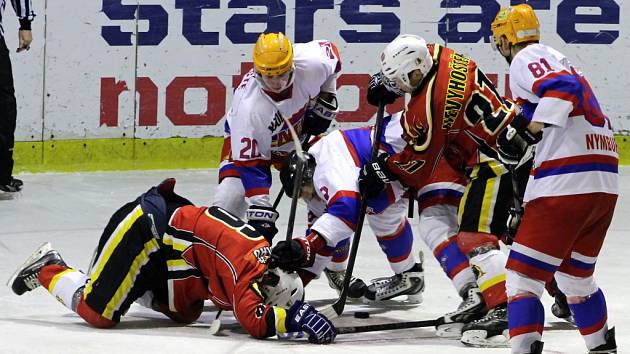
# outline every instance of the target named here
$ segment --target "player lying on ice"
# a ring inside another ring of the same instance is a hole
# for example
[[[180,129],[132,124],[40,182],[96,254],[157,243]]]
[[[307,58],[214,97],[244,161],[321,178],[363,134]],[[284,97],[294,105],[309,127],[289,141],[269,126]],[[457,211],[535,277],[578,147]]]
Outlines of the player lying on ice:
[[[278,269],[269,269],[270,247],[264,237],[249,225],[219,207],[196,207],[186,199],[174,193],[175,179],[168,179],[124,206],[114,213],[101,236],[90,271],[86,274],[68,266],[57,251],[50,249],[50,244],[45,244],[31,256],[10,280],[12,290],[19,296],[42,285],[64,305],[95,327],[108,328],[115,326],[135,301],[163,314],[180,323],[192,323],[201,315],[205,300],[210,300],[220,309],[231,310],[247,332],[255,338],[264,338],[288,332],[303,332],[308,334],[310,342],[321,344],[330,343],[335,339],[336,329],[329,320],[303,301],[303,286],[298,276]]]

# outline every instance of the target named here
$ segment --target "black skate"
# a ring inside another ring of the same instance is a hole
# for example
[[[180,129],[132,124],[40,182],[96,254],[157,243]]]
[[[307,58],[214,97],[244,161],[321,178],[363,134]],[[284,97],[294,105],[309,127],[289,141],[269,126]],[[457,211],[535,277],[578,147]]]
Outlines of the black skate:
[[[469,346],[478,347],[504,348],[509,347],[509,334],[508,327],[507,304],[502,304],[490,310],[483,318],[466,324],[462,329],[462,335],[461,342]]]
[[[543,352],[543,347],[544,343],[541,341],[536,341],[530,345],[530,353],[528,354],[542,354]]]
[[[615,331],[614,327],[609,329],[605,335],[606,343],[590,350],[589,349],[589,354],[615,353],[617,353],[617,347],[615,337]]]
[[[330,287],[337,291],[338,295],[340,294],[343,287],[345,272],[345,270],[339,271],[335,271],[324,268],[324,274],[326,275]],[[360,278],[352,277],[350,282],[349,289],[346,297],[350,300],[354,299],[355,300],[360,299],[363,295],[367,288],[366,284]]]
[[[400,274],[388,277],[373,279],[371,284],[367,288],[364,297],[367,303],[389,300],[398,296],[407,295],[407,303],[414,304],[418,304],[423,301],[422,294],[424,290],[425,286],[423,270],[421,263],[416,263],[412,268]]]
[[[463,293],[463,300],[455,311],[446,314],[437,320],[436,329],[436,335],[445,338],[460,338],[464,324],[480,319],[485,316],[488,311],[479,288],[475,284],[468,287]]]
[[[39,247],[12,276],[7,283],[12,289],[15,294],[21,295],[38,287],[41,285],[38,279],[39,272],[44,266],[54,264],[65,266],[67,266],[57,251],[51,249],[51,245],[48,242]]]
[[[0,184],[0,191],[2,191],[8,193],[13,193],[18,192],[22,189],[23,185],[23,183],[21,180],[10,177],[10,180],[6,183],[4,183]]]

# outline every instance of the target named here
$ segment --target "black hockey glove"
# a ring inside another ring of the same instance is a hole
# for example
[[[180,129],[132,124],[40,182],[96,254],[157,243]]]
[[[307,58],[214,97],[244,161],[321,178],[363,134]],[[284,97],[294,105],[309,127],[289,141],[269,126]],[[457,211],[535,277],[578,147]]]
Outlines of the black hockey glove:
[[[398,92],[394,92],[385,84],[383,80],[382,73],[379,72],[371,76],[368,87],[367,96],[368,103],[375,106],[379,106],[380,102],[382,102],[385,104],[392,104],[402,95]]]
[[[313,265],[316,251],[310,241],[307,238],[301,237],[286,241],[280,241],[277,245],[272,248],[271,261],[274,267],[279,267],[284,270],[290,271],[294,271],[300,268],[306,268]]]
[[[319,344],[328,344],[333,342],[337,334],[337,330],[329,319],[319,312],[312,306],[305,302],[300,301],[296,301],[287,311],[285,322],[285,327],[288,332],[306,332],[309,337],[308,339],[310,343]]]
[[[315,136],[325,133],[328,129],[331,123],[335,118],[339,110],[336,96],[330,94],[330,102],[327,101],[320,95],[315,102],[313,106],[308,109],[305,114],[304,124],[301,132],[304,134]]]
[[[522,114],[518,114],[514,119],[497,137],[497,151],[501,162],[507,166],[515,166],[519,165],[532,157],[534,145],[538,143],[542,138],[542,131],[534,134],[527,128],[529,121]]]
[[[247,211],[248,224],[255,228],[258,232],[264,236],[271,245],[272,243],[272,238],[279,232],[275,224],[279,214],[273,207],[251,205]]]
[[[521,221],[523,210],[522,208],[518,209],[514,207],[510,207],[509,214],[507,222],[507,231],[506,245],[512,245],[513,241]]]
[[[388,168],[387,164],[388,154],[380,154],[376,160],[363,166],[360,171],[358,183],[360,193],[368,198],[372,198],[377,196],[386,188],[386,184],[398,179],[396,175]]]

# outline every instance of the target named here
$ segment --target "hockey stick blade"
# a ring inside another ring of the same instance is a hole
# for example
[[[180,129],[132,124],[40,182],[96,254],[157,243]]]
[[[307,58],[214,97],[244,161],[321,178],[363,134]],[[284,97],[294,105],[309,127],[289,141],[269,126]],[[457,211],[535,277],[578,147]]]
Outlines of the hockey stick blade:
[[[356,258],[358,248],[358,244],[361,236],[367,208],[367,198],[364,192],[361,195],[359,212],[356,226],[356,230],[352,241],[347,263],[346,271],[344,275],[344,280],[340,295],[337,301],[328,308],[323,309],[324,313],[328,318],[332,318],[336,317],[342,313],[344,309],[348,293],[348,290]],[[385,108],[385,105],[382,101],[379,105],[377,112],[373,139],[371,151],[371,157],[370,161],[375,161],[377,156],[383,129],[383,120]],[[335,313],[334,317],[331,311]],[[332,315],[330,317],[325,314],[327,314]]]
[[[369,325],[359,326],[336,327],[338,334],[349,334],[366,332],[381,331],[404,329],[413,328],[430,327],[434,327],[437,323],[437,318],[432,320],[412,321],[408,322],[404,322],[390,323]]]

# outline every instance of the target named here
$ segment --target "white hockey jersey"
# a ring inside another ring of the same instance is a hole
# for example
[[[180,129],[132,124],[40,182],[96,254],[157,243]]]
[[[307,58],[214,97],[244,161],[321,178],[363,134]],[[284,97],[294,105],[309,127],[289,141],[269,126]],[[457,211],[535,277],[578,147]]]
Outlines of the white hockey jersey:
[[[540,197],[570,195],[600,192],[618,194],[618,154],[611,123],[602,111],[595,95],[586,79],[579,70],[572,65],[565,56],[552,48],[541,44],[532,44],[521,50],[514,58],[510,67],[510,86],[513,96],[522,107],[523,114],[531,121],[541,122],[547,125],[543,130],[543,138],[537,145],[533,169],[526,190],[524,200],[529,201]]]
[[[341,64],[338,52],[334,44],[328,41],[319,40],[301,44],[294,45],[294,80],[289,97],[280,100],[263,91],[256,79],[253,69],[245,75],[235,91],[231,107],[227,115],[225,126],[225,137],[230,139],[231,149],[231,159],[222,161],[220,173],[227,174],[236,171],[242,182],[250,204],[271,206],[268,195],[271,184],[271,173],[270,168],[272,159],[275,155],[292,151],[294,147],[287,125],[283,119],[287,118],[299,133],[309,101],[318,96],[321,91],[336,93],[336,73],[340,70]]]
[[[310,229],[316,231],[326,239],[328,247],[333,247],[338,243],[351,236],[356,228],[360,203],[360,197],[358,185],[359,168],[370,161],[373,130],[371,127],[346,130],[339,130],[332,132],[314,144],[309,150],[317,162],[313,177],[313,182],[318,198],[314,198],[307,204],[310,214],[316,218]],[[400,124],[400,113],[384,118],[384,133],[381,139],[380,150],[390,154],[399,152],[406,146],[406,142],[402,139],[402,128]],[[396,180],[387,186],[386,190],[375,198],[369,200],[367,212],[379,214],[402,198],[405,188]]]

